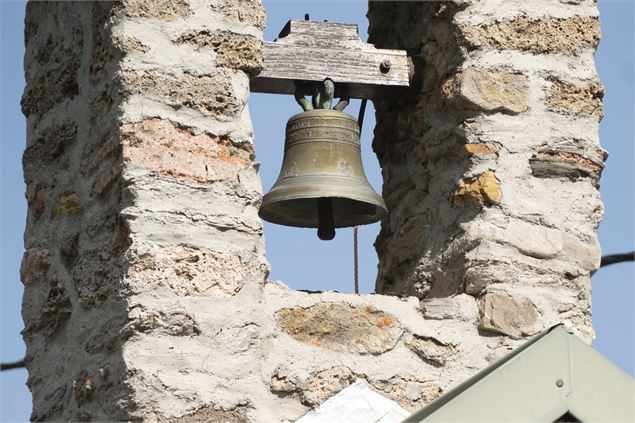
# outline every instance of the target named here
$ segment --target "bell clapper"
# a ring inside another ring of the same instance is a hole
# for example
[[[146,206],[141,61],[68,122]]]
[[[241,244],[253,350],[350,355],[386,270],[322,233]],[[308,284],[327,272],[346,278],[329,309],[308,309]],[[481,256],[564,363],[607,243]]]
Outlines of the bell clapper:
[[[334,239],[335,235],[335,228],[334,223],[332,203],[332,199],[328,197],[320,197],[318,200],[318,228],[317,235],[320,240],[330,240]]]

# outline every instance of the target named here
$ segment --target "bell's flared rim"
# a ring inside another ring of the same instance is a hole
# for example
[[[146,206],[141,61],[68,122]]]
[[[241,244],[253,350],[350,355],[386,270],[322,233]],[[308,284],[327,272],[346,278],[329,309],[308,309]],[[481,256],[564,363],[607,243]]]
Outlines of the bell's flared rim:
[[[334,219],[336,228],[349,227],[374,223],[383,219],[387,214],[387,209],[383,198],[379,195],[368,185],[350,182],[349,186],[329,187],[315,187],[308,192],[301,187],[286,186],[274,186],[271,191],[264,196],[259,211],[259,216],[266,221],[287,226],[310,228],[318,228],[317,203],[320,198],[331,198],[334,202]]]

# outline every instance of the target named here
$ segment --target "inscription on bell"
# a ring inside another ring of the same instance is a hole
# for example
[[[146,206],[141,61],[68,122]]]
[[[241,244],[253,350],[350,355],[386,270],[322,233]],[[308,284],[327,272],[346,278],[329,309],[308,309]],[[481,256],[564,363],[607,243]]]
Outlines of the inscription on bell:
[[[304,141],[309,141],[313,142],[322,140],[326,141],[343,142],[353,144],[359,146],[359,139],[357,133],[349,131],[334,130],[330,128],[312,128],[292,132],[287,135],[287,145],[289,145]]]
[[[297,166],[295,162],[294,162],[284,171],[283,176],[286,177],[293,177],[298,175],[299,173]]]
[[[350,176],[352,173],[352,167],[350,162],[346,161],[341,161],[339,165],[339,173],[343,175],[344,176]]]
[[[290,120],[287,125],[286,130],[287,133],[302,129],[320,127],[324,127],[339,128],[353,131],[359,134],[359,128],[357,122],[353,120],[334,118],[304,118],[302,119]]]

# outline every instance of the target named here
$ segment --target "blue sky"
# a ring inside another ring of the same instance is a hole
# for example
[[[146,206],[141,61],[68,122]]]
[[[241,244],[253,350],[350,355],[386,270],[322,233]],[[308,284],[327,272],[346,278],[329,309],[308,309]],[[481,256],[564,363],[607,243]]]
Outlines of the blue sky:
[[[633,200],[634,190],[634,99],[635,95],[633,58],[634,50],[634,3],[629,0],[599,0],[603,37],[596,58],[600,77],[606,88],[605,117],[601,125],[602,146],[611,153],[601,180],[601,191],[605,206],[605,218],[600,227],[600,240],[604,254],[634,250]],[[22,289],[19,274],[26,210],[21,164],[21,157],[25,144],[25,121],[18,105],[24,84],[22,65],[24,2],[0,0],[0,60],[1,202],[1,316],[1,362],[11,361],[24,357],[24,346],[20,333],[23,327],[20,312]],[[304,230],[265,224],[267,254],[272,267],[271,279],[280,280],[296,289],[353,291],[352,229],[338,230],[335,240],[328,242],[317,241],[314,230]],[[634,339],[635,265],[628,263],[604,267],[593,276],[593,320],[597,335],[594,347],[629,374],[634,375]],[[255,145],[265,192],[269,189],[277,177],[282,157],[285,121],[300,109],[290,96],[254,94],[249,102],[256,135]],[[306,12],[315,20],[358,23],[362,39],[366,38],[366,1],[300,1],[265,0],[268,17],[266,39],[272,41],[288,19],[302,19]],[[0,421],[27,421],[31,411],[30,396],[26,385],[26,370],[14,370],[0,373]],[[362,292],[373,292],[377,259],[372,245],[379,229],[377,224],[360,227],[360,287]],[[378,163],[370,147],[374,122],[372,103],[368,104],[362,138],[364,167],[375,190],[381,193],[381,178]],[[356,116],[360,103],[355,100],[346,111]]]

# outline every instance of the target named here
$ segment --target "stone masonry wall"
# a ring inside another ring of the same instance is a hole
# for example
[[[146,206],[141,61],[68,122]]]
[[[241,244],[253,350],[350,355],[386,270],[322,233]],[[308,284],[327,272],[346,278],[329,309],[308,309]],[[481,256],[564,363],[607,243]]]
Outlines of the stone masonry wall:
[[[597,19],[594,5],[546,2],[536,11],[519,3],[516,12],[491,2],[370,4],[371,32],[379,46],[395,46],[423,54],[425,72],[418,74],[419,94],[398,104],[379,104],[376,147],[384,170],[384,194],[391,211],[378,242],[380,256],[379,295],[297,292],[268,279],[261,223],[256,213],[262,197],[248,109],[249,78],[262,68],[261,38],[266,18],[259,0],[127,0],[118,2],[32,2],[27,5],[25,66],[27,83],[22,103],[29,130],[24,165],[29,210],[21,275],[25,288],[23,313],[34,421],[255,422],[292,422],[359,378],[410,410],[418,409],[550,324],[563,320],[590,339],[588,275],[598,264],[594,229],[601,212],[596,188],[603,157],[596,138],[601,92],[593,68],[592,51],[597,42]],[[536,21],[557,43],[508,35]]]
[[[597,186],[606,154],[599,146],[598,123],[602,116],[603,89],[595,70],[593,56],[600,37],[598,14],[594,1],[484,1],[460,0],[449,2],[370,2],[370,39],[377,47],[407,49],[419,64],[416,94],[396,102],[378,103],[374,147],[381,162],[384,181],[383,194],[389,210],[376,243],[380,264],[376,292],[431,298],[466,293],[478,299],[482,316],[478,328],[514,337],[530,334],[549,324],[564,321],[589,342],[593,337],[590,303],[590,275],[599,267],[600,253],[596,232],[603,210]]]
[[[259,3],[235,0],[208,2],[127,0],[122,2],[33,2],[28,5],[26,27],[26,87],[22,104],[28,123],[28,146],[23,156],[29,208],[22,278],[26,286],[23,311],[30,387],[34,397],[33,420],[153,420],[184,414],[209,404],[201,412],[221,421],[245,414],[237,408],[246,404],[228,381],[252,374],[257,361],[236,359],[212,336],[222,328],[228,333],[249,323],[268,268],[257,210],[261,188],[254,159],[251,124],[246,106],[249,90],[249,74],[259,71],[262,62],[261,39],[265,15]],[[182,380],[206,391],[195,395]],[[196,378],[187,368],[207,368]],[[198,360],[189,350],[203,354]]]

